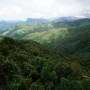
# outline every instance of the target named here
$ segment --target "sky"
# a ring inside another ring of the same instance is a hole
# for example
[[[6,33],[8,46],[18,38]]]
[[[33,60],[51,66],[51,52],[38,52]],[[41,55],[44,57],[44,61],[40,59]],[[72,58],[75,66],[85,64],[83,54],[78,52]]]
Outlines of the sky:
[[[82,16],[86,17],[90,17],[90,0],[0,0],[0,20],[4,19],[5,20],[15,20],[19,19],[34,18],[53,18],[65,16],[73,16],[84,17]]]

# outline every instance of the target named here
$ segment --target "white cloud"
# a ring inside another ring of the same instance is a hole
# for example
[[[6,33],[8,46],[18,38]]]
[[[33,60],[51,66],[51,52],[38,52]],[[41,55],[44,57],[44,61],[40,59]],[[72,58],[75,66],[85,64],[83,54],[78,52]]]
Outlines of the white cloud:
[[[85,4],[82,2],[81,2],[81,0],[3,0],[4,1],[0,1],[0,18],[3,19],[20,19],[29,17],[38,18],[42,17],[45,18],[49,18],[63,16],[78,16],[82,15],[82,11],[86,8],[85,7],[86,4],[88,9],[89,7],[89,5],[87,5],[86,1]],[[82,0],[82,1],[84,1],[85,0]],[[89,0],[86,0],[87,1]]]

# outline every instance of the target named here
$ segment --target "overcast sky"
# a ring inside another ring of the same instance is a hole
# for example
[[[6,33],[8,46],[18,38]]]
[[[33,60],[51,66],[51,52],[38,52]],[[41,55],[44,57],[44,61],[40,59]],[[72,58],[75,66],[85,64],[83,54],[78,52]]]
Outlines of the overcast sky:
[[[63,16],[82,16],[80,17],[85,16],[90,17],[90,0],[0,0],[0,19],[24,19],[29,17],[32,18],[51,18]]]

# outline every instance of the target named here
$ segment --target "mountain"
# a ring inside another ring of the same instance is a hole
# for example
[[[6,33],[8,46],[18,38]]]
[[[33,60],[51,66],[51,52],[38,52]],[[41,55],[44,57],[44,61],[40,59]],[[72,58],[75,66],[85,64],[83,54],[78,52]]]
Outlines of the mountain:
[[[1,36],[3,33],[7,33],[9,31],[15,31],[15,30],[20,28],[25,25],[27,24],[23,21],[0,21],[0,32]]]
[[[68,26],[67,24],[70,22],[74,22],[72,21],[80,19],[78,17],[68,16],[66,17],[59,17],[53,20],[52,19],[52,23],[55,27],[59,27],[63,26],[61,27]]]
[[[36,29],[39,29],[40,28],[40,26],[43,27],[41,26],[43,23],[44,27],[46,26],[44,24],[49,21],[45,19],[42,19],[40,18],[40,19],[33,19],[33,18],[28,18],[27,20],[24,21],[0,21],[0,35],[9,35],[10,36],[11,33],[16,32],[16,30],[21,29],[25,27],[25,28],[29,26],[30,27],[30,26],[33,27],[35,29],[36,28]],[[39,28],[38,25],[39,25]],[[41,25],[40,24],[41,24]],[[34,26],[34,27],[33,26]],[[36,26],[37,26],[37,27]]]
[[[90,90],[90,26],[89,19],[84,18],[86,19],[80,19],[76,20],[70,19],[72,20],[67,19],[66,21],[62,19],[62,21],[55,23],[51,22],[39,23],[34,23],[23,21],[25,22],[15,22],[17,23],[11,22],[13,23],[7,22],[1,22],[0,25],[0,90],[83,90]],[[37,21],[36,19],[35,22]]]
[[[73,21],[79,19],[78,17],[69,16],[65,17],[59,17],[51,21],[58,22],[66,22]]]
[[[85,18],[76,20],[73,21],[68,23],[68,25],[73,26],[77,26],[81,25],[90,24],[90,18]]]
[[[89,67],[90,61],[89,62],[90,56],[90,38],[89,40],[90,36],[90,24],[86,24],[88,25],[83,25],[75,27],[65,28],[56,28],[50,29],[46,31],[39,32],[35,32],[30,34],[25,35],[23,38],[28,40],[31,39],[38,42],[42,44],[50,50],[52,50],[52,52],[55,52],[60,55],[63,54],[66,56],[70,56],[74,60],[79,62],[83,65],[85,64],[86,67]]]
[[[75,56],[79,56],[77,58],[78,62],[80,59],[78,58],[82,58],[83,61],[88,60],[89,60],[90,57],[89,56],[90,49],[89,45],[90,41],[89,39],[90,33],[90,19],[88,18],[82,18],[84,19],[73,20],[67,23],[68,22],[65,22],[69,25],[65,27],[64,25],[62,28],[62,26],[59,22],[55,24],[55,23],[50,22],[46,23],[39,23],[27,24],[20,27],[17,27],[12,25],[8,27],[8,24],[5,28],[5,26],[2,26],[6,29],[4,30],[2,30],[4,28],[1,28],[1,31],[0,35],[3,36],[7,36],[12,37],[16,39],[31,40],[33,40],[39,43],[40,43],[49,49],[56,53],[61,55],[63,52],[63,54],[71,57],[75,59],[77,57]],[[83,55],[84,53],[85,55],[85,56]],[[86,58],[87,56],[87,60]],[[88,64],[87,66],[89,66]]]
[[[86,37],[90,38],[87,36],[89,36],[89,32],[90,28],[89,19],[79,19],[68,23],[68,25],[71,25],[68,27],[63,27],[58,24],[56,22],[56,25],[59,25],[58,29],[56,26],[55,27],[55,24],[49,23],[37,23],[33,24],[35,23],[28,25],[26,25],[19,27],[11,25],[11,26],[6,25],[6,27],[2,26],[6,29],[4,30],[1,26],[2,30],[1,28],[0,33],[1,31],[0,35],[5,36],[7,36],[19,39],[29,39],[27,40],[31,39],[40,43],[47,45],[48,48],[50,45],[55,48],[58,48],[60,46],[62,50],[63,49],[66,53],[67,50],[68,53],[72,53],[75,52],[74,49],[68,49],[71,48],[76,48],[77,44],[77,41],[78,43],[80,39],[80,44],[82,39],[83,39],[83,36],[87,42],[88,41]],[[62,48],[65,47],[65,49]],[[82,44],[84,45],[83,42]],[[60,45],[59,44],[60,42]],[[64,46],[65,45],[67,46]],[[73,46],[74,45],[76,46]],[[83,48],[82,49],[83,51]]]
[[[52,22],[53,25],[55,25],[53,26],[58,28],[61,27],[73,27],[86,24],[90,24],[90,19],[88,18],[75,18],[77,17],[73,18],[75,17],[68,18],[70,17],[63,18],[65,17],[58,19]]]
[[[62,41],[61,38],[62,34],[60,35],[61,34],[57,34],[58,36],[57,35],[58,39],[57,37],[58,40],[56,40],[52,41],[52,44],[50,45],[54,45],[54,42],[57,46],[59,42],[61,44],[57,47],[61,46],[63,49],[64,46],[64,44],[67,50],[65,51],[70,51],[68,50],[72,51],[70,53],[76,52],[72,50],[74,49],[71,48],[78,48],[76,50],[80,51],[79,50],[79,49],[84,50],[85,50],[84,47],[87,47],[85,48],[89,47],[90,39],[89,41],[90,35],[90,24],[87,25],[82,25],[78,27],[69,28],[64,31],[65,30],[62,30],[64,33],[63,35],[64,35],[63,37]],[[86,48],[86,52],[88,50],[90,50],[89,48],[87,50]],[[65,36],[64,34],[66,33],[66,34]],[[83,46],[80,46],[81,45]]]
[[[35,23],[45,23],[49,21],[47,19],[39,18],[29,18],[25,21],[30,24]]]

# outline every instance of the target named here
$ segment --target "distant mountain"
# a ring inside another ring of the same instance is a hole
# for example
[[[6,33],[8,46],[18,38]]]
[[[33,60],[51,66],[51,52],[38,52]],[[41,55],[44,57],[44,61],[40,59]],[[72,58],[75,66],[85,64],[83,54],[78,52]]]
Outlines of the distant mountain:
[[[71,26],[76,26],[83,25],[90,24],[90,18],[82,18],[84,19],[79,19],[66,23]]]
[[[56,27],[60,27],[63,26],[61,27],[65,26],[69,26],[67,25],[70,21],[71,22],[78,19],[77,17],[68,16],[66,17],[60,17],[53,20],[52,19],[52,24]]]
[[[0,21],[0,34],[1,36],[4,32],[4,35],[6,35],[6,33],[11,32],[9,33],[13,32],[12,33],[18,29],[29,26],[32,24],[38,24],[45,23],[49,21],[45,19],[37,19],[29,18],[25,21],[17,21],[19,20],[15,21],[11,20],[13,21],[7,21],[3,20],[5,21]],[[30,26],[32,27],[32,26],[34,25]],[[35,25],[34,26],[37,27]],[[41,25],[39,25],[39,26],[40,26]]]
[[[67,22],[75,20],[79,19],[77,18],[79,17],[68,16],[66,17],[59,17],[53,20],[55,22]]]
[[[39,18],[28,18],[26,21],[26,22],[31,24],[34,23],[44,23],[49,21],[47,19]]]
[[[84,18],[70,17],[62,17],[57,19],[53,21],[52,20],[52,24],[55,25],[53,26],[58,28],[59,27],[66,27],[77,26],[86,24],[90,24],[90,18]]]

